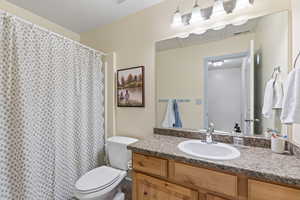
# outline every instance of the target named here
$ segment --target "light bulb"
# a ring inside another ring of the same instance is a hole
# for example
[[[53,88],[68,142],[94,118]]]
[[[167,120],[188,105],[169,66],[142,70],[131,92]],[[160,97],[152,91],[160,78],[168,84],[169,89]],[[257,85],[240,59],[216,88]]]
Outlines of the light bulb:
[[[184,39],[189,37],[190,33],[186,32],[187,33],[183,33],[176,36],[179,38]]]
[[[178,27],[183,26],[183,23],[181,14],[179,10],[180,9],[177,9],[173,16],[172,23],[171,27],[172,26],[173,27]]]
[[[231,22],[231,24],[235,26],[239,26],[245,24],[249,21],[249,17],[247,16],[242,16],[238,17]]]
[[[252,5],[249,0],[237,0],[235,8],[237,10],[244,9],[249,7],[253,7],[253,3]]]
[[[203,21],[203,18],[201,14],[201,10],[197,3],[197,1],[194,7],[193,6],[191,17],[190,24],[192,24]]]
[[[224,61],[215,61],[213,65],[216,67],[221,67],[224,63]]]
[[[256,62],[258,66],[260,63],[260,54],[257,54],[256,57]]]
[[[224,8],[223,1],[224,0],[216,0],[214,6],[213,5],[213,9],[212,13],[211,18],[219,17],[223,15],[226,15],[227,13]]]
[[[223,23],[219,23],[217,24],[216,25],[216,26],[212,28],[212,29],[217,31],[225,28],[227,25]]]
[[[207,32],[207,30],[205,29],[197,29],[191,32],[198,35],[201,35]]]

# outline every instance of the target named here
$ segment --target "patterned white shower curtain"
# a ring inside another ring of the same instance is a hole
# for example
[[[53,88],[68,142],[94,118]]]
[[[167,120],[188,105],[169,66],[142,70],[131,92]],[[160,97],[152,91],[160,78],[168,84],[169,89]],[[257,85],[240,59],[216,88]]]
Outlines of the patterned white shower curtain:
[[[64,38],[6,13],[0,13],[0,20],[0,200],[64,200],[69,199],[73,196],[74,184],[81,175],[98,165],[104,149],[103,88],[103,75],[101,71],[102,66],[100,53],[85,47],[76,42]]]

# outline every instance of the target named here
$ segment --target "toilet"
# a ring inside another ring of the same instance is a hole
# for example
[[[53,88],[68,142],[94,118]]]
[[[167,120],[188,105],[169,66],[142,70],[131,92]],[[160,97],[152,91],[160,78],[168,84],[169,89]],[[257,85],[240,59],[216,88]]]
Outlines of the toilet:
[[[138,140],[133,138],[118,136],[108,138],[107,143],[107,150],[110,166],[102,166],[94,169],[88,172],[78,179],[75,185],[75,197],[80,200],[124,200],[124,193],[122,193],[120,188],[120,184],[127,174],[128,164],[131,159],[131,152],[127,148],[128,145],[137,142]]]

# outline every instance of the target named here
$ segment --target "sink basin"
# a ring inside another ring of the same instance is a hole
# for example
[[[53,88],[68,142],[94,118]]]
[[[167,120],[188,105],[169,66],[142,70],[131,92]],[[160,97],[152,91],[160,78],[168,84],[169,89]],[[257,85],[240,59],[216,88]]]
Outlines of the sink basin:
[[[238,158],[240,154],[239,150],[227,144],[221,143],[208,144],[199,140],[190,140],[182,142],[178,145],[178,147],[181,151],[190,155],[206,159],[215,160],[230,160]]]

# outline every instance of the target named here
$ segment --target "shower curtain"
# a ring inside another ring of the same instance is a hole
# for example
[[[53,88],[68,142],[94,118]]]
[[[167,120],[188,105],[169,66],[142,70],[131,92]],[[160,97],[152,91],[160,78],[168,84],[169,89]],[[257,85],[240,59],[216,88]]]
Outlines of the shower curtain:
[[[104,150],[104,134],[103,79],[101,58],[102,54],[49,31],[6,13],[0,13],[0,20],[0,200],[63,200],[70,199],[73,195],[75,182],[82,174],[97,166]]]

